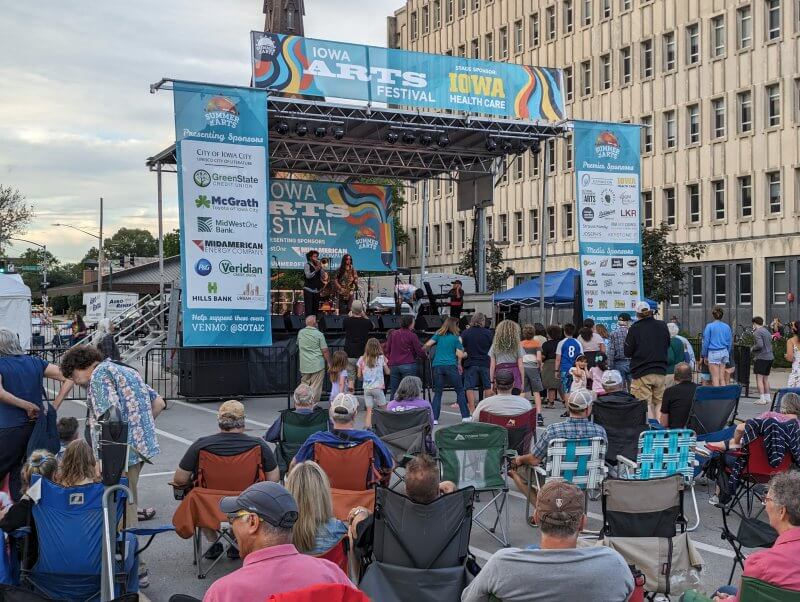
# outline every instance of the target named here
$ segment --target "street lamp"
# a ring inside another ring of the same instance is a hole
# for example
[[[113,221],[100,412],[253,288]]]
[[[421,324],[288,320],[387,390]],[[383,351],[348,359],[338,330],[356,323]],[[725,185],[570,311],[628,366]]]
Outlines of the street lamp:
[[[42,259],[41,263],[42,275],[41,289],[42,295],[42,302],[46,311],[48,302],[47,287],[49,283],[47,280],[47,252],[46,245],[41,244],[25,239],[10,237],[8,239],[36,246],[42,250]]]
[[[53,226],[61,226],[70,228],[98,239],[98,277],[97,281],[98,285],[98,292],[102,292],[102,266],[104,257],[102,240],[103,230],[103,199],[101,196],[100,199],[99,234],[97,235],[69,224],[54,223]]]

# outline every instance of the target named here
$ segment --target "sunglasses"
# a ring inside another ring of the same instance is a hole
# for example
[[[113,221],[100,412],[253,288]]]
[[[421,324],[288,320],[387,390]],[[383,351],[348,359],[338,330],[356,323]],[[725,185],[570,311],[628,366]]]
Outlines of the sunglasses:
[[[234,513],[229,513],[226,515],[230,524],[236,521],[237,519],[249,516],[255,514],[244,510],[240,510]],[[260,518],[259,516],[259,520],[261,520]]]

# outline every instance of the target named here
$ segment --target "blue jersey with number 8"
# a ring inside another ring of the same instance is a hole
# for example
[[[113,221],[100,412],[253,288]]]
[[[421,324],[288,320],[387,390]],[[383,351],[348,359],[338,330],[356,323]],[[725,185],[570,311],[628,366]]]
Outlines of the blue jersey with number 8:
[[[574,338],[564,339],[562,344],[560,369],[561,373],[567,372],[575,365],[575,361],[582,352],[581,344]]]

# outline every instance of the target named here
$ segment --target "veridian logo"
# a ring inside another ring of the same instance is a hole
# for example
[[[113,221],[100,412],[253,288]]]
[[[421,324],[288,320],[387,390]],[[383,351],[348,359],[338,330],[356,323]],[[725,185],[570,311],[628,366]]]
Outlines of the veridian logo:
[[[218,292],[218,283],[216,282],[208,282],[207,285],[207,290],[209,294],[217,294]]]
[[[200,169],[194,172],[193,178],[195,184],[201,187],[207,187],[211,182],[211,176],[208,171]]]
[[[212,269],[212,265],[206,258],[202,258],[196,262],[195,266],[195,270],[198,275],[203,276],[207,276],[211,273]]]
[[[236,264],[228,260],[224,260],[219,263],[219,269],[223,274],[242,275],[254,275],[263,273],[263,267],[247,263],[243,264]]]
[[[211,201],[204,195],[200,195],[196,200],[195,198],[195,203],[197,208],[211,208]]]
[[[213,218],[209,217],[197,217],[197,227],[199,232],[205,232],[209,233],[213,231]]]

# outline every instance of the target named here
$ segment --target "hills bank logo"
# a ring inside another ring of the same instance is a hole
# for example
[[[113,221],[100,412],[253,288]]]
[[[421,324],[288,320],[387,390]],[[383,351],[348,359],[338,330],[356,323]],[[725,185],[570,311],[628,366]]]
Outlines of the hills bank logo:
[[[617,138],[612,132],[605,130],[598,135],[595,141],[595,153],[598,158],[606,158],[617,159],[621,150],[620,144]]]
[[[237,101],[225,96],[214,96],[206,103],[205,110],[205,118],[209,126],[221,126],[233,128],[237,128],[240,118],[239,112],[236,106]]]

